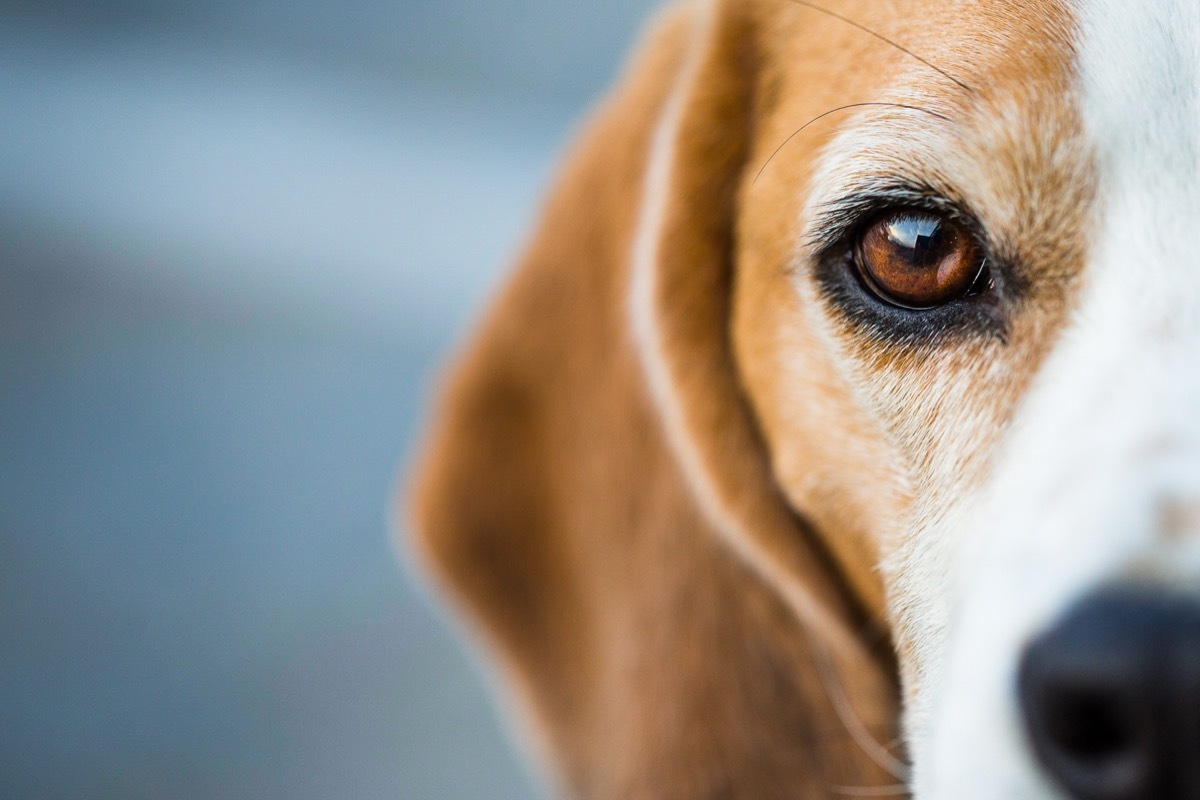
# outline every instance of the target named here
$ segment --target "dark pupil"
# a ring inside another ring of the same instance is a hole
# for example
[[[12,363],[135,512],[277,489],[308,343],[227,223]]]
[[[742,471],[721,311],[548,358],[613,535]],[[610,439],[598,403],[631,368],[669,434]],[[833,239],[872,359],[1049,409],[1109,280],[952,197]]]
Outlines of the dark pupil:
[[[946,236],[940,220],[930,216],[905,216],[898,217],[887,224],[888,240],[900,251],[899,255],[914,269],[919,270],[936,268],[945,256]]]

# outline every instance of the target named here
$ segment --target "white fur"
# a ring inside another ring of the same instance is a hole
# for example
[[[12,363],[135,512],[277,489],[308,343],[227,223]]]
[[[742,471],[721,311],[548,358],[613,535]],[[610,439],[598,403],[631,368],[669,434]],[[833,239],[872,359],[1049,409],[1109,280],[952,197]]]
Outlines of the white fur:
[[[1022,404],[987,487],[963,504],[973,522],[940,541],[951,570],[938,586],[928,586],[954,614],[942,643],[943,679],[924,687],[930,721],[913,729],[917,800],[1059,798],[1031,756],[1020,723],[1014,680],[1021,648],[1074,601],[1101,584],[1133,574],[1165,583],[1200,585],[1200,554],[1195,508],[1200,495],[1200,255],[1194,240],[1200,209],[1200,6],[1180,0],[1132,3],[1121,0],[1087,0],[1079,5],[1081,102],[1087,135],[1095,151],[1100,193],[1091,248],[1074,316]]]

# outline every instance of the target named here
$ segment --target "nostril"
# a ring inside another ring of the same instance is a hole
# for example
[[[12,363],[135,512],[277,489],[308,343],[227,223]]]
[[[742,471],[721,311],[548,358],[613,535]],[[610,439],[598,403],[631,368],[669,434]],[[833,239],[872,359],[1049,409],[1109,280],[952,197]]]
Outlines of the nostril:
[[[1035,752],[1046,769],[1071,796],[1080,800],[1141,800],[1154,780],[1149,773],[1152,766],[1153,733],[1147,723],[1136,673],[1114,668],[1114,663],[1101,664],[1106,674],[1097,674],[1095,659],[1078,659],[1078,651],[1062,651],[1054,638],[1046,638],[1030,649],[1022,666],[1021,685],[1025,720]]]
[[[1149,773],[1152,763],[1153,735],[1130,681],[1107,686],[1062,685],[1048,689],[1043,696],[1038,724],[1043,732],[1037,745],[1043,761],[1075,797],[1099,800],[1129,800],[1143,796],[1152,779]]]
[[[1066,688],[1052,694],[1048,701],[1046,716],[1047,732],[1054,746],[1079,761],[1099,766],[1125,758],[1136,752],[1138,736],[1136,716],[1109,693],[1098,689]]]

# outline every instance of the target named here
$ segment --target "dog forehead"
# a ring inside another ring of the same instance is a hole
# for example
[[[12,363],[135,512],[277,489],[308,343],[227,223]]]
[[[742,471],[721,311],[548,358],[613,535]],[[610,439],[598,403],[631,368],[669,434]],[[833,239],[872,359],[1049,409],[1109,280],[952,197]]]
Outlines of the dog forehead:
[[[779,187],[770,204],[780,209],[782,198],[810,201],[803,221],[812,222],[820,206],[896,183],[927,187],[973,214],[1004,248],[1009,260],[1058,273],[1075,268],[1079,262],[1062,251],[1076,250],[1088,220],[1091,167],[1081,131],[1078,103],[1076,4],[1053,1],[1013,3],[934,0],[902,4],[855,1],[819,5],[782,0],[767,4],[776,15],[765,25],[764,70],[754,157],[754,195],[771,194],[757,185]]]

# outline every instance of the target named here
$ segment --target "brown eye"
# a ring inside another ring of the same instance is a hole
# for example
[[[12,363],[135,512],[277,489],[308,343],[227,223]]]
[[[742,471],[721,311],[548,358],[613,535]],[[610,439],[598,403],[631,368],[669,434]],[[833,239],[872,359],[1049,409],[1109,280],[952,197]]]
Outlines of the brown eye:
[[[902,211],[885,214],[874,221],[859,238],[855,259],[863,278],[883,299],[903,307],[918,309],[931,308],[961,297],[971,289],[982,269],[982,259],[973,237],[963,226],[943,216],[921,211]]]

